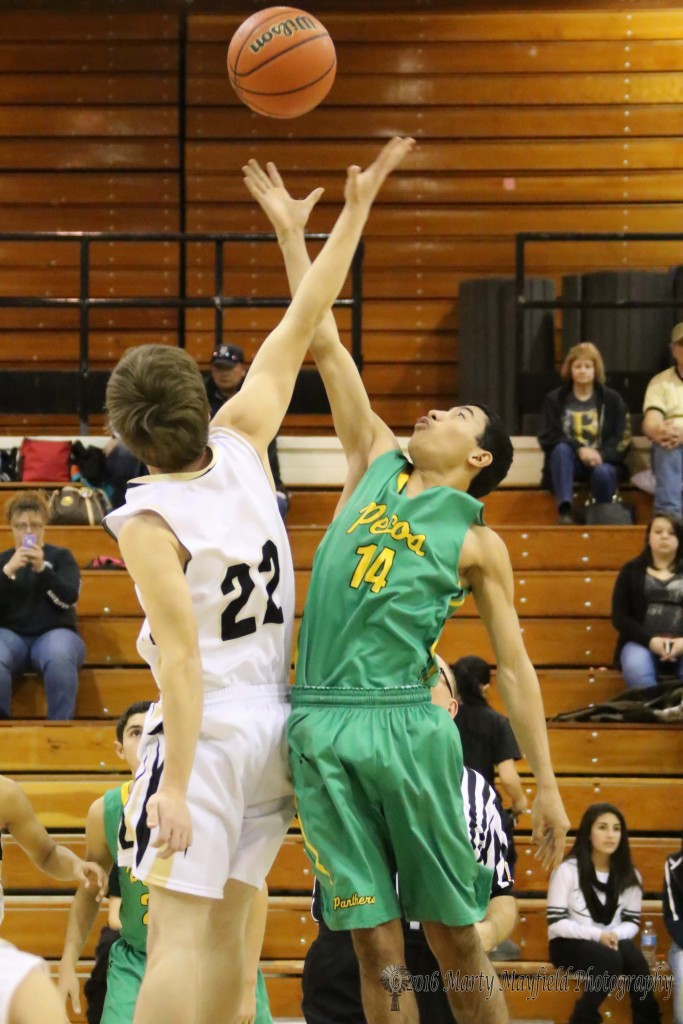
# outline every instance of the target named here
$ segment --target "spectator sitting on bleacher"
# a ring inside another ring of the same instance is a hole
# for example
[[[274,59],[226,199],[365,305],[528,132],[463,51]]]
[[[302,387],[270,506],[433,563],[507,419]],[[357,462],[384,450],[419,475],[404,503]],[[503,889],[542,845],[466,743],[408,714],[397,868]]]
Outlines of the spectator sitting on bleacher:
[[[214,350],[211,360],[209,377],[204,380],[212,419],[225,403],[239,391],[246,375],[247,369],[242,348],[229,344],[222,344]],[[277,436],[268,445],[268,459],[275,486],[277,501],[281,516],[285,518],[290,502],[290,497],[281,479],[277,446]]]
[[[642,430],[652,442],[651,461],[655,478],[654,511],[667,512],[679,518],[683,515],[682,491],[683,483],[683,321],[673,327],[670,349],[675,365],[654,376],[648,384],[644,398]]]
[[[11,718],[12,681],[29,669],[42,675],[47,699],[47,719],[68,721],[74,717],[78,684],[78,671],[84,660],[85,646],[77,631],[75,607],[80,587],[80,570],[69,549],[43,543],[48,510],[45,500],[38,492],[26,491],[7,504],[7,518],[14,536],[14,547],[0,553],[0,718]]]
[[[600,1024],[599,1008],[622,974],[628,977],[633,1024],[657,1024],[662,1017],[651,987],[644,983],[650,971],[643,954],[633,941],[639,929],[642,895],[641,880],[632,862],[626,824],[620,811],[608,802],[590,805],[583,815],[574,844],[563,862],[551,875],[547,900],[550,958],[554,966],[574,972],[589,972],[584,981],[584,990],[574,1007],[569,1024]]]
[[[589,481],[592,496],[596,502],[612,502],[620,479],[625,476],[625,457],[630,445],[630,418],[625,402],[619,393],[605,386],[605,370],[602,357],[596,346],[588,341],[571,347],[560,371],[565,383],[547,394],[543,404],[538,439],[545,455],[541,485],[553,492],[558,510],[558,522],[563,525],[572,524],[572,505],[574,480]]]
[[[612,600],[612,622],[619,635],[614,661],[621,667],[627,688],[654,687],[662,675],[669,673],[683,679],[683,523],[668,513],[654,515],[647,529],[645,547],[642,554],[626,563],[621,569],[615,583]]]
[[[683,1024],[683,831],[681,837],[681,847],[676,853],[669,855],[666,861],[663,895],[663,915],[665,924],[672,940],[669,955],[669,961],[674,981],[674,1024]]]

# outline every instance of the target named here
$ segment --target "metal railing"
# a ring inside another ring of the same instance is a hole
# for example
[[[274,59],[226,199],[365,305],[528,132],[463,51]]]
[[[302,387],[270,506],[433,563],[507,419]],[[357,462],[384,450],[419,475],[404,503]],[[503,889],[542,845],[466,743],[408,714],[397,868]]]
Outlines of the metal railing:
[[[67,297],[29,296],[0,296],[0,308],[75,309],[79,311],[79,348],[77,397],[76,406],[82,435],[89,432],[89,408],[88,383],[90,372],[90,311],[103,308],[178,309],[177,340],[180,347],[185,347],[185,309],[214,309],[214,337],[216,346],[223,341],[224,310],[231,308],[287,308],[290,298],[257,298],[226,296],[224,292],[224,245],[234,243],[272,243],[277,241],[276,234],[212,233],[47,232],[0,232],[0,243],[41,242],[77,243],[79,247],[79,295]],[[92,297],[90,287],[91,247],[94,243],[156,243],[175,242],[179,245],[178,276],[177,296],[111,297]],[[193,243],[213,244],[213,294],[208,296],[188,296],[186,288],[187,245]],[[351,329],[352,355],[358,367],[362,370],[362,280],[363,244],[361,240],[354,255],[351,270],[352,298],[335,300],[334,307],[351,309]],[[325,242],[328,234],[306,234],[306,241]]]

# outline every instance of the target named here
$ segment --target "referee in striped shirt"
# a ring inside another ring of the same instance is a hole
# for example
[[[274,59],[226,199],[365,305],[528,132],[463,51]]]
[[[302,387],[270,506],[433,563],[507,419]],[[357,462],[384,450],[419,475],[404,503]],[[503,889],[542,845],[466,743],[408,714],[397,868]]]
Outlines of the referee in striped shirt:
[[[330,931],[322,918],[318,880],[313,889],[312,916],[319,925],[319,933],[307,953],[303,974],[303,1012],[307,1024],[366,1024],[361,1001],[359,969],[350,931]],[[476,925],[484,950],[489,952],[512,933],[517,918],[512,878],[507,861],[508,844],[497,807],[495,792],[477,771],[465,768],[461,783],[463,810],[468,826],[468,835],[477,861],[491,868],[493,872],[490,902],[484,919]],[[421,1024],[453,1024],[454,1019],[439,974],[439,968],[419,922],[404,922],[406,966],[412,977]],[[437,656],[440,672],[439,680],[432,689],[432,702],[446,709],[454,718],[458,708],[453,673],[444,660]]]

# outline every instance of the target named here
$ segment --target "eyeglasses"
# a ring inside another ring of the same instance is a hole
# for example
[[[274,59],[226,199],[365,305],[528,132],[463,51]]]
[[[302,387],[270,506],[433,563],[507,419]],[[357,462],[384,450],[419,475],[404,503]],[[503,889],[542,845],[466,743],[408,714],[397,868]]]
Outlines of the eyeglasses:
[[[451,698],[455,699],[455,695],[451,683],[447,674],[445,670],[442,666],[439,666],[439,673],[445,684],[450,694]]]

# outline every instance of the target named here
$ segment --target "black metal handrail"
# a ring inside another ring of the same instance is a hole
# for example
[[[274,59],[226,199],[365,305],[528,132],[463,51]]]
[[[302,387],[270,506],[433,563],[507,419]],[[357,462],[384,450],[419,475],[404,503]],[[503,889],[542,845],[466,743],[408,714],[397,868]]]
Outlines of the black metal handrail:
[[[91,308],[166,308],[179,310],[209,308],[214,309],[214,334],[216,347],[223,341],[223,311],[227,308],[286,308],[289,304],[290,298],[254,298],[223,295],[224,271],[224,245],[232,243],[270,243],[278,241],[275,233],[247,234],[235,232],[202,233],[190,232],[162,233],[98,232],[0,232],[0,242],[65,242],[79,245],[79,295],[70,297],[20,296],[0,296],[0,308],[77,308],[79,312],[79,355],[77,409],[82,434],[89,433],[88,382],[90,370],[89,343]],[[90,248],[92,244],[114,242],[178,242],[181,259],[184,265],[187,243],[213,243],[214,260],[213,295],[203,297],[186,295],[185,274],[179,276],[178,296],[172,297],[91,297],[90,292]],[[362,268],[364,249],[362,239],[355,252],[352,264],[352,294],[350,299],[337,299],[333,306],[351,309],[352,356],[362,370]],[[180,347],[184,347],[185,336],[183,320],[180,316],[177,341]],[[306,241],[324,241],[330,236],[322,233],[306,234]]]

